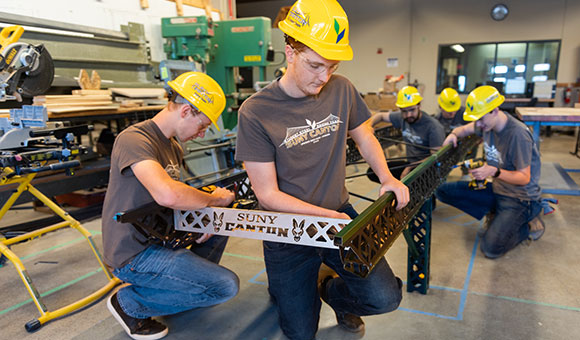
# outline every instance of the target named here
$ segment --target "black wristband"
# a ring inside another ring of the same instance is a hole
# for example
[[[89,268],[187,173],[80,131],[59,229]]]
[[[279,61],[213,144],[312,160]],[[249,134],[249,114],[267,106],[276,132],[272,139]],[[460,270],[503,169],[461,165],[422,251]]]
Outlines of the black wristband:
[[[497,166],[497,172],[496,170],[495,174],[491,177],[496,178],[500,175],[501,172],[501,169],[498,167]]]

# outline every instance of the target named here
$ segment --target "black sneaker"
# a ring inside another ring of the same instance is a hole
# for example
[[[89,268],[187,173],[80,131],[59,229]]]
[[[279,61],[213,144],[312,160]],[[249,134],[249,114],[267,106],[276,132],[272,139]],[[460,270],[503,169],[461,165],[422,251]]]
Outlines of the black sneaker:
[[[130,337],[134,339],[151,340],[160,339],[168,334],[168,328],[164,325],[150,318],[142,319],[134,318],[126,314],[119,305],[117,298],[117,292],[108,299],[107,304],[108,309]]]
[[[354,333],[358,333],[364,331],[365,325],[361,317],[350,313],[344,312],[338,312],[334,311],[336,316],[338,325],[343,329],[349,332]],[[326,303],[330,305],[328,301],[327,287],[330,280],[338,276],[336,273],[332,272],[333,274],[319,276],[319,284],[318,288],[321,299]]]
[[[335,311],[338,324],[341,328],[347,331],[353,333],[357,333],[365,331],[365,325],[361,317],[355,315],[350,313],[336,313]]]

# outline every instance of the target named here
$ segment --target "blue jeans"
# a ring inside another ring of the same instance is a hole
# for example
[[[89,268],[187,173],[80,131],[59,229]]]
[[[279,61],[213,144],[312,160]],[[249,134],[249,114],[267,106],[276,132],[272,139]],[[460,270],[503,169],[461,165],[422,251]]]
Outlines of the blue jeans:
[[[146,318],[154,316],[169,315],[199,307],[211,306],[225,302],[237,294],[239,287],[239,279],[233,272],[216,264],[220,260],[227,241],[227,237],[214,236],[202,245],[194,245],[192,250],[184,249],[172,250],[156,245],[151,245],[135,257],[130,263],[113,271],[114,276],[131,285],[122,288],[118,291],[117,296],[120,306],[126,314],[135,318]]]
[[[487,258],[498,258],[528,238],[529,234],[528,222],[538,215],[542,208],[540,201],[528,201],[493,193],[492,183],[488,184],[485,190],[473,190],[468,187],[469,182],[465,181],[443,183],[436,191],[436,197],[441,201],[457,208],[477,219],[482,219],[488,212],[493,212],[495,216],[482,237],[481,250]]]
[[[321,263],[324,263],[337,272],[340,277],[331,280],[328,285],[328,296],[330,306],[337,312],[346,312],[361,316],[385,313],[395,310],[399,305],[402,298],[401,283],[394,275],[386,260],[382,258],[367,278],[362,278],[343,269],[339,251],[335,249],[320,248],[263,241],[263,246],[270,293],[277,306],[279,317],[280,326],[285,335],[290,339],[310,340],[315,338],[318,326],[321,303],[317,285],[318,274]],[[353,218],[357,215],[352,206],[349,205],[340,210]]]

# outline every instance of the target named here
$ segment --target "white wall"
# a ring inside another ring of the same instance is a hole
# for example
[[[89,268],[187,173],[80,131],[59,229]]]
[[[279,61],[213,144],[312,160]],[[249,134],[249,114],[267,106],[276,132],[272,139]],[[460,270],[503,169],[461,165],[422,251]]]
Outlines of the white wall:
[[[120,27],[130,22],[140,23],[144,25],[145,33],[151,48],[152,59],[157,62],[166,58],[163,52],[163,40],[161,36],[161,18],[177,16],[175,3],[165,0],[149,0],[149,9],[141,9],[139,0],[13,0],[0,0],[0,12],[10,13],[32,17],[111,30],[120,31]],[[206,15],[204,10],[189,6],[184,6],[184,15],[189,16]],[[222,10],[219,5],[222,1],[215,1],[211,3],[214,8]]]
[[[438,44],[562,39],[558,76],[558,82],[575,82],[580,76],[580,1],[574,0],[428,0],[339,0],[349,17],[351,32],[350,38],[355,54],[353,61],[342,63],[338,71],[349,77],[361,92],[377,91],[386,74],[398,75],[404,73],[407,80],[412,82],[416,79],[425,86],[423,108],[434,114],[437,109],[435,88]],[[290,5],[295,1],[284,1],[280,0],[237,5],[238,16],[268,16],[274,19],[280,7]],[[508,17],[502,22],[494,22],[489,15],[493,4],[506,3],[510,10]],[[386,68],[386,59],[390,57],[398,58],[399,64],[398,68]],[[383,54],[376,54],[379,47],[383,47]]]

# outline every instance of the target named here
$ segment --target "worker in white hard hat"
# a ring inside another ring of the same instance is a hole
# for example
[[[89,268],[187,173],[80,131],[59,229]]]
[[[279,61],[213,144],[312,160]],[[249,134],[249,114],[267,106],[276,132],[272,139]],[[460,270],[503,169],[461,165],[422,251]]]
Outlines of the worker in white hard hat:
[[[286,36],[285,53],[289,67],[284,75],[245,101],[240,108],[236,154],[236,159],[244,162],[252,186],[263,209],[274,211],[348,219],[354,218],[357,213],[348,202],[349,194],[345,186],[346,142],[348,134],[356,142],[366,160],[378,174],[381,183],[380,195],[392,190],[396,196],[399,210],[409,202],[408,188],[390,174],[379,142],[370,127],[364,123],[370,116],[370,112],[355,87],[344,77],[334,74],[342,60],[352,60],[353,53],[349,43],[349,26],[346,14],[336,0],[299,0],[291,8],[286,19],[278,24]],[[314,339],[317,331],[322,298],[334,310],[339,326],[346,331],[360,333],[364,331],[362,316],[395,311],[401,300],[401,280],[396,278],[385,259],[381,258],[367,278],[363,279],[344,269],[338,250],[268,242],[264,242],[263,246],[270,294],[277,307],[281,328],[288,339]],[[323,272],[318,281],[319,269],[323,263],[334,271]]]

